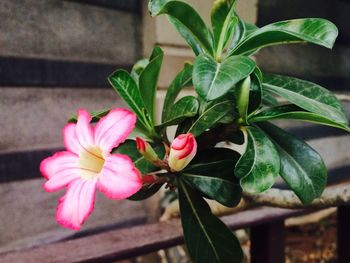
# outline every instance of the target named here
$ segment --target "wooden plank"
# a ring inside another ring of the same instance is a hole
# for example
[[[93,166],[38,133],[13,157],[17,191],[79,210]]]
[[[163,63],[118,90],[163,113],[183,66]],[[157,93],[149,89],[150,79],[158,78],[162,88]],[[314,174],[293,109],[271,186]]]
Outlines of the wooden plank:
[[[141,34],[137,31],[140,24],[140,19],[139,15],[114,9],[103,8],[91,5],[86,5],[70,1],[52,0],[28,0],[24,1],[2,0],[0,4],[0,14],[1,56],[65,60],[66,61],[79,61],[127,65],[133,63],[140,55]]]
[[[134,225],[146,222],[145,202],[134,202],[126,200],[112,200],[107,198],[98,191],[96,197],[94,210],[80,231],[75,231],[60,227],[55,220],[55,216],[58,199],[64,194],[64,190],[52,193],[48,193],[42,188],[45,178],[37,180],[27,180],[25,181],[0,184],[0,197],[1,201],[0,218],[0,252],[33,247],[42,245],[70,238],[76,238],[103,231],[124,227],[130,227]]]
[[[0,260],[2,263],[13,262],[19,263],[24,262],[28,263],[35,262],[63,262],[67,263],[72,262],[109,262],[113,260],[120,260],[140,255],[175,246],[183,243],[183,238],[181,226],[179,220],[172,220],[172,221],[133,227],[128,229],[117,230],[65,242],[58,243],[32,249],[10,253],[0,254]],[[291,210],[275,208],[257,208],[257,209],[246,211],[230,216],[223,217],[223,221],[233,230],[255,226],[269,222],[279,221],[291,217],[305,214],[309,211],[301,210]]]
[[[78,108],[84,108],[90,111],[112,108],[123,107],[127,105],[121,100],[113,89],[85,89],[67,88],[63,89],[57,88],[12,88],[0,88],[0,103],[1,121],[6,124],[1,127],[0,132],[0,149],[1,153],[6,154],[12,152],[19,152],[29,150],[56,148],[63,147],[62,134],[62,130],[67,120],[72,114],[76,114]]]
[[[251,263],[285,263],[285,229],[284,220],[280,220],[264,224],[251,228],[250,234],[251,246],[250,250],[251,258]]]
[[[120,68],[130,70],[132,66],[127,64],[120,65],[114,64],[100,63],[84,62],[64,61],[44,59],[4,57],[0,57],[0,86],[8,86],[47,87],[58,87],[62,88],[67,87],[79,87],[86,88],[91,87],[96,88],[103,88],[110,87],[107,78],[112,72]]]
[[[340,206],[342,207],[338,207],[338,215],[337,236],[338,263],[348,263],[350,258],[350,251],[349,247],[350,241],[350,206]]]
[[[42,150],[26,151],[3,154],[0,154],[0,183],[12,182],[20,180],[25,180],[37,178],[42,178],[39,171],[40,162],[45,158],[50,156],[56,152],[63,149],[50,149],[48,150]]]
[[[136,12],[136,13],[140,11],[140,0],[117,0],[119,1],[113,0],[67,0],[65,1],[80,2],[86,4],[96,5],[99,6],[109,8],[131,12]]]

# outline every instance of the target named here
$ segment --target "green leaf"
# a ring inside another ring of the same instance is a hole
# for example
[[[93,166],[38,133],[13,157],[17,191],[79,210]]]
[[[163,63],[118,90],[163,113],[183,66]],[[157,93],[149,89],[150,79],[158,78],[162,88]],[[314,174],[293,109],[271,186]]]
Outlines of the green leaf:
[[[280,96],[302,108],[306,110],[324,117],[342,125],[348,125],[348,120],[341,104],[331,92],[324,88],[316,84],[295,78],[277,75],[264,75],[264,82],[263,87],[268,91]]]
[[[258,124],[271,138],[275,144],[279,153],[281,161],[281,167],[280,174],[289,186],[296,194],[304,204],[308,204],[321,195],[326,186],[327,180],[327,172],[326,167],[320,155],[307,144],[274,125],[267,123]]]
[[[109,113],[110,109],[104,109],[106,110],[94,111],[90,113],[92,118],[91,122],[94,123],[94,122],[98,122],[101,118],[105,116]],[[77,115],[75,114],[69,118],[67,122],[70,123],[76,123],[77,121]]]
[[[221,63],[217,63],[214,59],[209,56],[202,54],[196,58],[193,71],[193,83],[197,93],[207,100],[214,100],[224,95],[234,87],[239,82],[251,74],[254,70],[256,65],[254,61],[247,57],[241,56],[234,56],[226,59]]]
[[[248,75],[248,77],[240,82],[237,86],[238,86],[236,89],[236,102],[239,114],[240,117],[244,124],[247,120],[248,108],[249,104],[249,100],[251,81],[251,79]]]
[[[234,105],[232,101],[229,101],[225,100],[227,101],[222,101],[211,105],[207,108],[205,110],[203,113],[201,113],[197,120],[194,121],[188,131],[197,137],[208,129],[214,126],[215,125],[223,118],[234,110]]]
[[[143,186],[137,193],[126,199],[130,200],[135,201],[141,201],[147,199],[152,196],[159,191],[163,184],[155,184],[151,185],[149,185]]]
[[[134,78],[135,82],[137,83],[139,82],[139,78],[142,72],[149,63],[150,61],[147,59],[141,59],[135,63],[133,67],[130,75]]]
[[[254,71],[251,75],[251,84],[250,89],[248,113],[250,114],[254,112],[260,108],[262,104],[262,89],[263,77],[261,72],[259,68],[257,66]]]
[[[227,42],[231,35],[233,27],[238,21],[237,17],[235,17],[234,10],[235,0],[230,1],[228,0],[216,0],[213,5],[211,13],[211,21],[213,30],[214,40],[216,52],[216,59],[220,59],[223,50]]]
[[[334,24],[327,20],[318,18],[307,18],[303,19],[297,19],[277,22],[272,24],[267,25],[255,31],[246,37],[229,55],[240,55],[238,54],[250,55],[256,51],[264,47],[273,45],[293,43],[299,43],[308,42],[328,48],[332,48],[337,37],[338,33],[337,27]]]
[[[182,89],[183,88],[192,84],[192,76],[193,68],[192,64],[186,63],[184,67],[175,78],[172,82],[167,90],[166,96],[164,100],[164,103],[162,115],[162,121],[164,121],[167,117],[167,115],[169,111],[173,105],[178,95]]]
[[[154,166],[154,165],[149,162],[141,155],[137,149],[136,142],[133,140],[127,140],[127,141],[118,147],[118,148],[114,149],[112,153],[117,153],[126,155],[130,157],[134,163],[136,167],[141,173],[145,175],[152,172],[159,170],[159,167]],[[155,147],[153,147],[154,150],[160,158],[163,158],[165,154],[165,150],[163,146],[164,145],[159,145]]]
[[[148,119],[145,114],[146,112],[144,103],[141,97],[140,92],[135,81],[129,74],[129,73],[124,70],[117,70],[109,76],[108,80],[114,89],[124,100],[128,104],[138,117],[139,121],[145,128],[149,127]]]
[[[318,124],[339,128],[350,132],[350,128],[345,125],[339,124],[329,119],[317,114],[306,111],[299,107],[294,105],[289,104],[287,105],[283,105],[270,108],[258,113],[250,118],[250,122],[262,122],[270,120],[281,119],[289,119],[300,120]]]
[[[238,20],[233,26],[231,34],[232,34],[232,36],[229,42],[228,47],[228,53],[230,53],[230,51],[234,49],[234,47],[238,45],[244,37],[245,35],[246,30],[245,28],[245,24],[236,14],[236,17]]]
[[[251,193],[260,193],[265,191],[272,187],[275,182],[275,180],[278,176],[280,168],[280,161],[278,153],[274,145],[262,131],[254,127],[245,127],[248,136],[247,140],[248,140],[246,147],[245,153],[242,155],[235,168],[235,174],[240,180],[241,185],[244,191]]]
[[[205,194],[205,196],[215,200],[228,207],[233,207],[239,203],[242,191],[237,179],[234,175],[234,167],[240,156],[235,152],[231,150],[223,148],[212,148],[214,149],[207,150],[197,154],[198,155],[204,156],[204,158],[199,158],[200,163],[193,163],[193,160],[181,173],[181,178],[192,187]],[[211,157],[209,161],[207,157]]]
[[[196,116],[198,112],[199,108],[199,103],[197,99],[195,97],[191,96],[187,96],[182,98],[177,102],[173,105],[169,112],[168,111],[167,117],[161,125],[157,126],[157,128],[162,128],[168,126],[176,125],[180,123],[187,118],[190,118]]]
[[[192,48],[196,55],[202,53],[213,54],[213,41],[211,33],[200,16],[191,6],[186,3],[179,1],[150,0],[149,5],[149,9],[152,16],[157,16],[163,14],[169,15],[169,20],[188,43]]]
[[[231,53],[235,48],[239,44],[250,34],[257,30],[259,28],[253,24],[248,23],[238,18],[239,19],[237,25],[236,23],[233,29],[232,28],[233,34],[233,36],[229,44],[227,54],[231,54]]]
[[[164,54],[160,47],[156,46],[153,50],[150,60],[149,64],[145,67],[141,74],[139,78],[139,87],[141,96],[144,102],[146,108],[154,124],[155,121],[155,109],[156,95],[157,85]]]
[[[243,259],[243,254],[238,240],[226,225],[211,213],[210,208],[200,195],[180,180],[178,178],[179,194],[179,199],[181,218],[184,234],[185,241],[189,252],[194,262],[203,263],[211,263],[215,262],[220,263],[241,263]]]
[[[274,107],[279,105],[279,102],[278,101],[273,94],[272,94],[266,90],[263,90],[262,93],[262,104],[266,106]]]

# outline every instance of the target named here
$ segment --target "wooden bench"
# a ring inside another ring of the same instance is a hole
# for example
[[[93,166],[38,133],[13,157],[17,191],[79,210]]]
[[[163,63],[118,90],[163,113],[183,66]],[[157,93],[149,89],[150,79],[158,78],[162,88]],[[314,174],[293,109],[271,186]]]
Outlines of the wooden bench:
[[[183,243],[183,237],[180,223],[177,219],[164,223],[147,224],[147,213],[144,202],[114,201],[99,197],[94,212],[81,232],[74,232],[61,228],[55,223],[54,214],[57,199],[62,193],[53,194],[46,193],[41,186],[44,180],[38,177],[37,167],[42,158],[52,153],[48,150],[35,152],[0,155],[0,197],[2,201],[2,208],[0,212],[0,262],[108,262],[130,258],[178,245]],[[277,263],[284,262],[284,220],[293,217],[313,212],[309,210],[290,210],[264,207],[238,213],[234,215],[222,217],[232,230],[250,228],[251,258],[253,263],[258,262]],[[290,122],[278,123],[288,129],[299,137],[307,140],[310,145],[320,152],[329,168],[329,183],[336,183],[350,178],[350,157],[348,153],[350,146],[350,135],[335,129],[308,124],[301,124],[296,126]],[[338,207],[338,262],[349,262],[350,254],[350,207]],[[24,178],[20,176],[8,176],[11,172],[20,175],[20,166],[25,167],[28,172]],[[350,114],[350,104],[348,100],[344,105]],[[11,239],[11,233],[16,233],[19,240]]]
[[[17,262],[15,263],[46,262],[110,262],[134,257],[179,245],[183,243],[183,238],[180,220],[170,220],[172,221],[159,223],[142,225],[124,229],[109,231],[102,233],[67,241],[51,244],[36,248],[19,251],[0,254],[0,262],[4,263]],[[251,263],[255,262],[280,263],[284,262],[284,220],[288,218],[297,216],[304,215],[310,212],[305,210],[290,210],[284,209],[264,207],[238,213],[234,215],[223,217],[223,221],[233,230],[245,228],[250,228],[251,246]],[[350,255],[350,251],[348,246],[350,243],[350,206],[348,207],[340,207],[338,210],[338,262],[343,263],[348,262]]]

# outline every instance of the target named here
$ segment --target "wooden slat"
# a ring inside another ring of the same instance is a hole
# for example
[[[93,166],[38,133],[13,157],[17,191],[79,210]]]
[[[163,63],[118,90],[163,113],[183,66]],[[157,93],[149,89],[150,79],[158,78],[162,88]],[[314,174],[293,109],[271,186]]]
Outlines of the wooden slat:
[[[80,3],[95,5],[103,7],[126,11],[131,12],[139,12],[140,10],[140,0],[91,0],[65,0],[67,1],[82,2]]]
[[[73,262],[108,262],[137,256],[178,245],[183,243],[182,229],[179,220],[172,220],[172,221],[142,226],[137,226],[132,228],[106,232],[92,236],[45,246],[28,250],[10,253],[0,254],[0,262],[4,263],[11,262],[21,263],[40,262],[62,262],[66,263]],[[306,214],[306,210],[290,210],[275,208],[259,208],[253,210],[241,212],[232,216],[223,217],[223,221],[233,230],[250,227],[263,224],[269,222],[280,221],[290,217]]]
[[[90,87],[97,88],[103,88],[110,87],[107,78],[112,72],[120,68],[131,70],[131,65],[116,65],[99,63],[85,62],[62,61],[43,59],[32,59],[8,57],[0,57],[0,86],[12,86],[41,87],[81,87],[86,88]]]
[[[40,162],[45,158],[50,156],[56,152],[63,149],[51,149],[49,150],[41,150],[18,152],[4,154],[0,154],[0,184],[3,183],[21,180],[26,180],[36,178],[41,178],[39,170]]]
[[[24,58],[56,59],[56,60],[118,64],[122,65],[134,63],[140,55],[141,35],[138,30],[140,15],[113,9],[103,8],[91,5],[81,4],[72,1],[52,0],[46,1],[28,0],[24,1],[2,0],[0,4],[0,16],[1,56]],[[30,68],[26,68],[18,77],[20,79]],[[116,0],[113,2],[121,2],[121,0]]]
[[[83,228],[79,231],[73,231],[59,226],[55,219],[57,204],[58,199],[64,194],[64,190],[52,193],[47,193],[43,188],[44,178],[37,180],[27,180],[8,183],[0,184],[1,207],[0,212],[0,253],[19,249],[30,248],[72,238],[76,238],[99,232],[120,228],[125,228],[133,226],[137,224],[144,224],[147,219],[147,215],[144,202],[134,202],[127,200],[121,200],[117,201],[106,198],[103,194],[97,191],[94,210],[85,223]]]

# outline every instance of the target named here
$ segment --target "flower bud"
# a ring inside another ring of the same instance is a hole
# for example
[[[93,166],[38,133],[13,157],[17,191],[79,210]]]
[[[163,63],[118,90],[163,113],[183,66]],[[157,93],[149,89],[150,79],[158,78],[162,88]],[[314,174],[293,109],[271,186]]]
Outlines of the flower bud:
[[[191,133],[186,133],[188,134],[182,134],[180,135],[172,142],[169,156],[168,161],[169,166],[171,170],[177,172],[183,170],[190,162],[194,157],[197,151],[197,143],[194,137]]]
[[[136,137],[136,142],[138,151],[149,161],[153,163],[154,162],[158,161],[159,159],[158,155],[155,152],[149,143],[142,139],[138,137]]]

